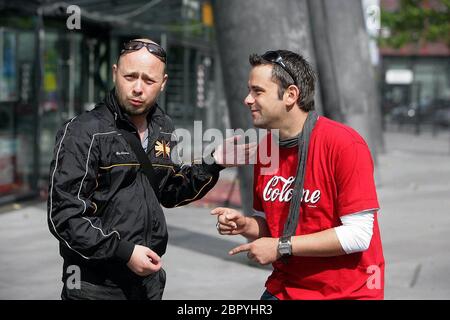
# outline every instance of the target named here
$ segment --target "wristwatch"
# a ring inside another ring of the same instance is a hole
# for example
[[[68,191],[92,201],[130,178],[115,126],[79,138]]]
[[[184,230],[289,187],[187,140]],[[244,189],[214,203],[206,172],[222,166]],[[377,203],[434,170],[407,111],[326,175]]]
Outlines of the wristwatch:
[[[278,252],[282,258],[293,255],[292,254],[292,249],[291,236],[283,236],[279,238],[278,247]]]

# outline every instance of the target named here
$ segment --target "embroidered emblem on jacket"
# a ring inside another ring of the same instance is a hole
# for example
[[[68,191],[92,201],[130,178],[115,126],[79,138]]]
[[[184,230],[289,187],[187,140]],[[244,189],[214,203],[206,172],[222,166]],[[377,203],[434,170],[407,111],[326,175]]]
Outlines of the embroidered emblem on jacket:
[[[170,157],[170,142],[160,141],[156,141],[155,152],[156,150],[156,157],[162,156],[165,157],[165,156]]]

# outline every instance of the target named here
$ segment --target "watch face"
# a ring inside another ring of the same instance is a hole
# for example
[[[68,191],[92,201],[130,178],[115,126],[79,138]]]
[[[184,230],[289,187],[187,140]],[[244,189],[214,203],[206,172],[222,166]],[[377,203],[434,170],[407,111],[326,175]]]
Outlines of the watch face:
[[[279,250],[280,255],[291,255],[291,245],[290,241],[286,239],[287,240],[282,239],[284,240],[280,240],[278,247],[278,252]]]

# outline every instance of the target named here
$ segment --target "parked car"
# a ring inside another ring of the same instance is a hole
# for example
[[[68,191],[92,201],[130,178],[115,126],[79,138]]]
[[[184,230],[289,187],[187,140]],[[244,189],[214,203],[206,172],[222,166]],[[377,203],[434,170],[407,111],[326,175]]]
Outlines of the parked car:
[[[450,128],[450,101],[448,100],[441,100],[437,101],[434,107],[433,122],[433,124],[437,126],[442,127]]]
[[[417,104],[412,103],[408,105],[402,105],[395,107],[391,110],[387,116],[387,119],[392,122],[399,124],[411,124],[415,123],[418,119],[419,111],[422,120],[424,116],[423,110],[418,110]]]
[[[402,105],[392,108],[387,116],[387,120],[394,123],[403,124],[429,123],[440,126],[450,126],[450,122],[449,118],[450,114],[450,100],[436,99],[426,103],[421,104],[419,108],[417,103],[412,103],[408,105]]]

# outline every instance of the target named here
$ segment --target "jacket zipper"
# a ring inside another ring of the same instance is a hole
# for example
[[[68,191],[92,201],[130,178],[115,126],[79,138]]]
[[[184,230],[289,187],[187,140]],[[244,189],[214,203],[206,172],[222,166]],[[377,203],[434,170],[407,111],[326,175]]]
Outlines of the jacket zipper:
[[[150,151],[154,148],[152,148],[154,145],[159,136],[159,134],[162,128],[161,126],[157,125],[154,132],[153,131],[151,137],[149,137],[148,142],[147,151],[147,153],[150,157]]]

